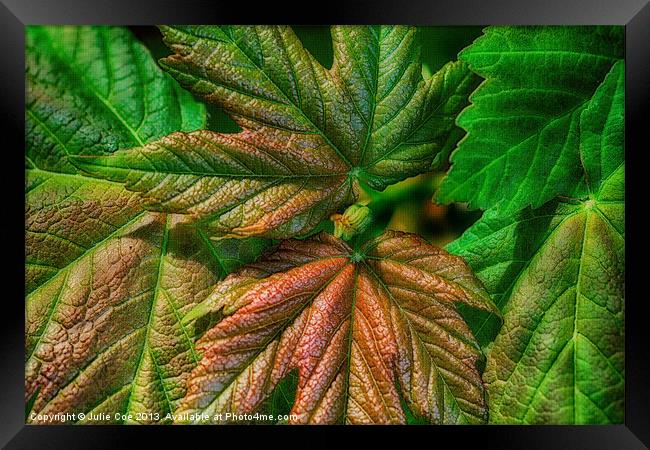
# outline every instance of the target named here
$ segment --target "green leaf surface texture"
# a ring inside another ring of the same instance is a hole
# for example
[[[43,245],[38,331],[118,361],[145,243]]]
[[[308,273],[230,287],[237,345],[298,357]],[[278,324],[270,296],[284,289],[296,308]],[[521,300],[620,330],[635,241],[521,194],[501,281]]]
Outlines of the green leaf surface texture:
[[[578,26],[508,27],[488,27],[482,36],[460,53],[459,59],[468,63],[471,69],[486,79],[471,96],[471,105],[458,116],[457,123],[468,133],[451,156],[452,167],[436,196],[439,202],[469,202],[470,207],[485,209],[497,206],[506,214],[517,212],[527,206],[539,207],[557,195],[572,195],[577,191],[587,191],[578,148],[582,113],[595,98],[595,93],[613,66],[622,61],[624,50],[624,27],[582,27]]]
[[[483,282],[504,315],[503,325],[493,314],[474,315],[469,320],[479,341],[488,348],[486,369],[483,376],[488,386],[491,423],[607,424],[624,422],[624,317],[625,239],[623,127],[624,121],[624,63],[617,62],[580,113],[577,141],[588,192],[579,198],[562,198],[551,201],[537,209],[527,208],[513,215],[505,215],[497,208],[490,210],[458,240],[448,246],[448,250],[464,257]]]

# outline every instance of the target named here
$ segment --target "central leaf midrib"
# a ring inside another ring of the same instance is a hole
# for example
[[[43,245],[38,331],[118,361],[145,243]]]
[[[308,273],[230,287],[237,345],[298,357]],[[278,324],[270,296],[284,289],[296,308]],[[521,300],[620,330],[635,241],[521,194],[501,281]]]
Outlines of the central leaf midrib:
[[[581,248],[580,262],[575,285],[576,289],[574,307],[574,311],[573,330],[572,335],[557,353],[540,381],[537,385],[524,412],[518,419],[523,421],[532,407],[536,397],[547,377],[564,352],[571,346],[573,347],[573,394],[572,398],[573,402],[573,423],[575,423],[575,405],[576,373],[576,348],[575,343],[577,331],[577,317],[578,306],[580,295],[579,288],[583,258],[582,259],[587,232],[587,223],[589,214],[585,213],[584,227]],[[533,340],[535,331],[533,332],[519,360],[508,377],[504,382],[504,388],[509,383]],[[538,323],[534,326],[536,331],[541,322],[546,314],[561,296],[559,294],[552,302],[544,312]],[[503,403],[503,395],[498,405],[500,407]],[[575,216],[575,213],[566,218]]]
[[[42,173],[48,180],[60,178],[76,180],[85,183],[94,183],[109,184],[118,187],[122,187],[123,183],[116,182],[103,178],[99,178],[77,174],[58,172],[52,171],[45,169],[36,167],[25,169],[29,177],[29,172]],[[35,187],[25,194],[28,194],[37,188]],[[40,187],[43,183],[41,183],[36,187]]]
[[[191,171],[186,172],[167,170],[163,171],[155,170],[148,170],[144,168],[132,168],[101,164],[88,161],[83,163],[84,158],[93,159],[116,158],[120,155],[108,155],[99,157],[89,156],[77,156],[75,160],[88,167],[108,168],[115,171],[123,171],[143,173],[151,173],[168,175],[187,176],[226,178],[267,178],[290,179],[317,178],[342,177],[347,175],[347,172],[339,172],[323,174],[293,174],[289,175],[275,174],[234,174],[209,172]]]
[[[350,332],[350,339],[348,355],[348,374],[346,394],[349,395],[349,378],[351,363],[350,365],[352,347],[355,343],[353,337],[354,313],[356,310],[356,304],[357,298],[356,294],[360,269],[358,265],[356,267],[355,280],[352,309],[350,320],[351,321]],[[363,352],[359,350],[359,354],[370,374],[370,378],[372,379],[376,392],[378,392],[387,416],[391,419],[395,418],[391,413],[390,409],[374,375],[372,373],[371,366],[368,362]],[[381,350],[377,346],[377,340],[375,338],[372,343],[379,355],[381,355]],[[359,402],[355,401],[368,417],[371,420],[371,416],[365,410]],[[383,359],[379,359],[382,365],[390,373],[390,369],[385,364]],[[369,324],[369,322],[361,310],[359,313]],[[374,333],[371,327],[371,332],[374,338]],[[346,404],[346,416],[347,414],[347,401]]]
[[[161,376],[157,369],[157,364],[153,357],[149,343],[149,338],[151,331],[151,327],[159,295],[161,282],[169,238],[169,234],[170,216],[166,214],[161,245],[161,248],[156,276],[156,283],[154,287],[153,296],[145,329],[146,330],[141,353],[133,376],[132,387],[125,409],[127,413],[131,410],[132,403],[135,389],[136,381],[139,375],[143,361],[148,350],[158,376]],[[161,387],[166,395],[166,390],[161,378]]]
[[[577,372],[577,347],[578,321],[578,315],[581,297],[582,295],[581,289],[582,283],[582,273],[585,262],[585,250],[587,243],[590,215],[594,213],[591,211],[586,211],[585,216],[584,227],[581,245],[580,260],[576,281],[576,289],[575,310],[574,315],[572,340],[573,348],[573,419],[572,423],[576,423],[577,412],[576,409],[576,399],[578,387]]]
[[[377,54],[377,60],[375,66],[373,85],[373,95],[371,98],[372,104],[372,108],[370,116],[370,121],[361,153],[358,160],[360,165],[363,163],[367,149],[371,136],[373,133],[374,121],[377,104],[377,93],[379,85],[379,71],[381,47],[381,26],[380,26],[376,36],[372,33],[375,38],[378,49]]]
[[[351,307],[350,314],[350,327],[348,339],[348,345],[346,359],[348,364],[346,376],[345,391],[344,408],[342,417],[345,424],[347,421],[347,416],[349,397],[349,383],[351,368],[351,363],[350,365],[353,337],[354,315],[356,304],[356,296],[359,272],[359,267],[355,263],[354,281]]]
[[[581,241],[581,250],[579,260],[579,266],[575,286],[576,287],[574,308],[573,329],[572,335],[557,354],[538,385],[536,387],[535,391],[531,397],[530,402],[519,420],[525,420],[525,417],[532,407],[534,401],[546,378],[562,355],[571,344],[573,352],[573,360],[572,364],[573,374],[573,393],[572,397],[573,405],[572,412],[573,416],[572,423],[576,423],[576,401],[577,379],[577,349],[576,345],[578,332],[578,311],[581,294],[580,290],[582,274],[582,269],[584,265],[584,252],[586,244],[588,231],[589,212],[585,212],[585,216],[583,234]],[[528,344],[519,360],[522,360],[528,348]],[[519,364],[517,364],[511,373],[511,376],[515,372]],[[533,341],[533,336],[530,337],[529,343]],[[551,304],[544,314],[553,306]],[[535,328],[539,327],[539,322]]]

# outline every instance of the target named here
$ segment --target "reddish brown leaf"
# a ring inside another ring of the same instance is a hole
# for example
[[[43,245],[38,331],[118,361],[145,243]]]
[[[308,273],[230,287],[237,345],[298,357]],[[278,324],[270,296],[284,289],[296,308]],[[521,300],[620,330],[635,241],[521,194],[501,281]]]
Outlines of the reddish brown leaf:
[[[232,313],[211,329],[197,343],[197,350],[204,355],[190,376],[187,393],[176,413],[180,422],[220,422],[231,419],[226,414],[254,413],[289,371],[297,368],[299,380],[290,423],[402,423],[406,421],[400,399],[405,400],[414,413],[434,423],[481,423],[487,419],[483,385],[476,364],[481,355],[479,347],[456,307],[459,303],[494,312],[493,304],[463,260],[429,244],[416,235],[389,231],[357,252],[327,233],[307,241],[285,240],[277,250],[256,264],[230,276],[219,285],[210,301]],[[235,300],[239,309],[231,307]]]

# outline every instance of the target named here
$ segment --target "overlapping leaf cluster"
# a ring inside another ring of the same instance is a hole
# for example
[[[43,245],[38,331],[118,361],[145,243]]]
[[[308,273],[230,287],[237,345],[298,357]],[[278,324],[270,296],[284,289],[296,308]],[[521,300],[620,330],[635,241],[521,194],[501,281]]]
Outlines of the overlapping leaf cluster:
[[[437,196],[441,201],[468,201],[471,206],[488,209],[480,220],[447,249],[466,258],[504,313],[504,324],[492,315],[468,313],[469,322],[483,346],[489,349],[484,379],[488,384],[491,421],[499,423],[623,423],[624,375],[624,94],[623,29],[619,27],[489,27],[483,36],[462,52],[459,58],[486,79],[471,97],[472,104],[459,116],[458,122],[468,133],[451,158],[453,165]]]
[[[289,26],[160,27],[172,55],[160,61],[164,72],[126,29],[110,27],[29,27],[27,33],[26,200],[26,395],[36,422],[44,422],[47,413],[66,412],[108,414],[116,422],[215,422],[215,414],[285,410],[298,423],[403,423],[410,418],[435,423],[599,423],[622,423],[624,390],[624,88],[623,31],[621,27],[492,27],[435,75],[423,79],[415,28],[399,26],[332,27],[333,65],[327,69],[307,52]],[[455,146],[449,171],[435,200],[464,203],[485,210],[483,217],[443,251],[414,235],[389,231],[368,242],[351,245],[326,233],[312,235],[327,218],[357,217],[347,207],[357,201],[361,185],[377,190],[445,163]],[[205,108],[189,94],[224,108],[242,130],[228,135],[205,129]],[[258,258],[271,243],[266,237],[284,240]],[[487,353],[484,374],[477,366]]]
[[[105,27],[29,27],[27,35],[27,142],[26,226],[27,230],[26,393],[32,408],[28,421],[43,422],[51,412],[85,413],[85,422],[101,421],[91,413],[103,413],[116,422],[170,422],[172,413],[189,410],[250,411],[265,407],[287,380],[297,380],[291,409],[299,422],[404,422],[407,413],[438,423],[484,422],[487,418],[484,387],[477,366],[482,351],[457,310],[457,304],[498,312],[463,260],[410,235],[387,234],[355,250],[327,233],[307,240],[286,241],[260,261],[218,281],[243,262],[253,260],[268,242],[254,236],[286,239],[309,234],[320,222],[357,200],[360,182],[379,189],[443,162],[461,134],[454,121],[478,81],[464,63],[450,63],[433,76],[423,79],[413,27],[332,27],[334,65],[326,70],[307,52],[289,27],[160,27],[173,53],[161,65],[196,96],[224,107],[243,131],[229,135],[205,130],[205,109],[154,63],[145,49],[125,29]]]

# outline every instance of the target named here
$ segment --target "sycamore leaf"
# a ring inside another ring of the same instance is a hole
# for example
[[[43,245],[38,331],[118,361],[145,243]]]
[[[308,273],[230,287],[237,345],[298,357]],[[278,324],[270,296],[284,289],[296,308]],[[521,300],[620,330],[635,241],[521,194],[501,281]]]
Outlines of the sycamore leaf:
[[[183,316],[197,303],[206,297],[223,273],[211,250],[185,228],[173,227],[174,217],[160,214],[141,213],[111,236],[93,247],[26,298],[26,387],[27,395],[40,389],[32,414],[84,413],[88,416],[82,423],[107,423],[106,419],[90,415],[105,413],[113,423],[123,422],[123,416],[115,417],[116,413],[133,415],[127,422],[170,422],[166,414],[173,412],[185,391],[185,381],[197,361],[192,330],[183,323]],[[45,423],[46,419],[35,417],[30,422]]]
[[[140,192],[152,210],[185,214],[188,221],[202,225],[216,235],[287,237],[305,234],[330,215],[357,200],[359,179],[377,190],[428,169],[442,150],[446,151],[460,137],[453,118],[466,104],[468,94],[475,88],[477,79],[463,63],[450,63],[424,81],[414,28],[399,26],[350,26],[332,27],[334,62],[331,69],[324,68],[305,50],[290,27],[191,26],[185,27],[161,27],[165,41],[175,53],[160,64],[196,95],[224,107],[243,130],[238,134],[224,134],[208,131],[173,134],[151,144],[105,156],[75,158],[74,163],[90,175],[124,183],[129,190]]]
[[[355,252],[342,241],[324,233],[307,241],[291,240],[282,242],[278,249],[257,264],[270,269],[274,274],[263,276],[254,265],[225,279],[217,289],[227,298],[230,286],[237,288],[238,308],[197,340],[197,350],[204,356],[189,378],[187,392],[176,413],[176,420],[182,422],[223,422],[227,413],[242,414],[255,412],[273,392],[278,383],[294,369],[299,374],[291,413],[297,415],[296,423],[405,423],[402,398],[416,415],[434,423],[481,423],[487,419],[483,384],[476,366],[481,354],[479,346],[457,310],[458,303],[494,312],[495,307],[463,260],[429,244],[416,235],[390,231]],[[242,277],[248,284],[242,292]]]
[[[500,321],[487,314],[474,314],[467,317],[481,344],[487,344],[499,333],[489,350],[484,380],[489,383],[490,413],[491,421],[501,423],[622,423],[624,394],[624,164],[623,160],[624,66],[618,62],[582,113],[580,119],[580,149],[590,193],[580,201],[568,199],[553,201],[536,210],[527,209],[513,216],[505,216],[493,209],[447,249],[466,258],[504,313],[505,321],[500,331]]]
[[[594,199],[577,205],[560,204],[546,212],[549,216],[521,220],[516,226],[523,228],[522,238],[528,235],[537,240],[544,236],[542,244],[519,275],[504,310],[505,322],[490,351],[484,378],[489,385],[491,418],[496,423],[555,423],[602,424],[623,422],[624,404],[624,209],[622,196],[623,170],[622,165],[605,183]]]
[[[183,315],[210,293],[214,284],[233,269],[257,256],[265,243],[261,239],[211,242],[203,230],[170,230],[177,218],[142,211],[140,199],[119,184],[82,176],[68,161],[69,156],[86,153],[101,154],[147,142],[179,129],[192,130],[205,124],[205,109],[156,66],[150,55],[125,29],[112,27],[28,27],[26,55],[26,233],[26,342],[25,397],[31,404],[29,422],[44,422],[32,414],[102,412],[110,415],[111,423],[124,421],[114,413],[150,413],[134,420],[153,423],[175,408],[176,401],[184,395],[184,380],[196,361],[191,330],[182,323]]]
[[[437,194],[437,199],[442,202],[467,201],[471,207],[486,209],[498,205],[504,214],[513,213],[527,206],[539,207],[557,195],[571,195],[578,190],[586,191],[579,153],[578,131],[581,114],[612,67],[624,57],[624,27],[488,27],[482,37],[460,53],[459,58],[469,64],[470,68],[487,80],[471,95],[471,105],[458,118],[457,123],[468,132],[451,157],[452,167]],[[593,111],[594,116],[607,112]]]

